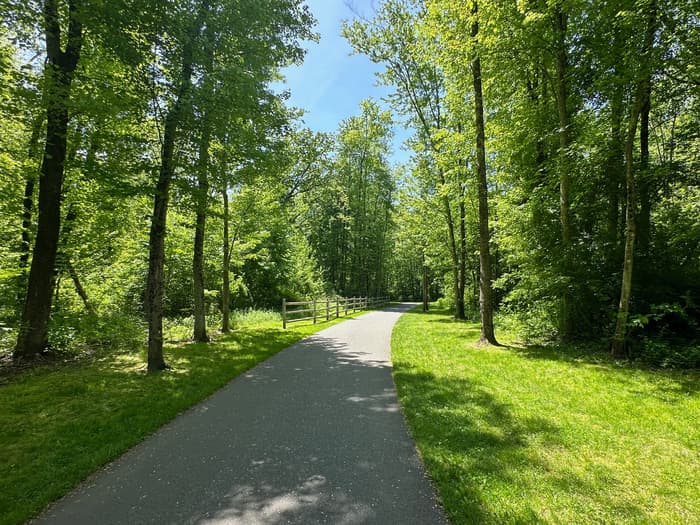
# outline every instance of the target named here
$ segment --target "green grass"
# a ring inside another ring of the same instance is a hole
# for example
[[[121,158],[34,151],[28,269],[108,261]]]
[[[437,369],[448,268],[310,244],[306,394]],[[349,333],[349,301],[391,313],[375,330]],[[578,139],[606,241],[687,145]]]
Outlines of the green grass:
[[[91,473],[142,440],[176,415],[209,395],[238,375],[301,338],[342,320],[313,324],[296,324],[283,332],[278,316],[248,314],[240,319],[240,329],[209,344],[193,344],[165,348],[166,360],[174,369],[158,374],[146,374],[144,352],[112,354],[90,360],[42,367],[19,373],[7,384],[0,386],[0,524],[20,523],[37,514],[50,502],[63,495]]]
[[[401,317],[394,331],[392,341],[395,380],[410,427],[452,523],[538,523],[683,524],[700,523],[700,373],[645,370],[621,364],[599,356],[592,359],[551,348],[475,346],[479,333],[478,325],[452,321],[446,312],[421,313],[414,311]]]

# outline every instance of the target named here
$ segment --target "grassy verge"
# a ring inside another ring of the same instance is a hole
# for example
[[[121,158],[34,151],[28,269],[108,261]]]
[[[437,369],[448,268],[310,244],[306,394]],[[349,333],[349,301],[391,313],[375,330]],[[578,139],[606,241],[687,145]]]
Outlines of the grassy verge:
[[[173,370],[149,376],[145,371],[145,355],[141,352],[112,354],[91,360],[38,368],[18,373],[9,384],[0,386],[0,524],[20,523],[41,511],[48,503],[66,493],[87,476],[137,443],[182,411],[208,396],[236,376],[298,340],[344,319],[315,324],[296,324],[283,332],[280,321],[269,316],[258,318],[251,315],[239,323],[240,329],[209,344],[192,344],[166,348],[166,361],[173,366]]]
[[[507,347],[477,347],[478,325],[452,321],[445,311],[425,314],[414,311],[403,316],[395,328],[392,340],[395,379],[406,416],[427,467],[436,484],[452,523],[700,523],[700,375],[696,372],[662,372],[629,367],[599,358],[595,361],[551,349]]]

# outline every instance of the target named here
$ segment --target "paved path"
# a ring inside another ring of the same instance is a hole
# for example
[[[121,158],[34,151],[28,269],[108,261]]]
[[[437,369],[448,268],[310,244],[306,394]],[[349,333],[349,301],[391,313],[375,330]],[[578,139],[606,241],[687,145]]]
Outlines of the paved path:
[[[446,523],[405,426],[391,376],[389,349],[391,330],[398,317],[413,305],[402,304],[355,318],[326,329],[286,349],[229,383],[226,387],[169,424],[43,513],[38,522],[75,525],[86,524],[340,524],[425,525]]]

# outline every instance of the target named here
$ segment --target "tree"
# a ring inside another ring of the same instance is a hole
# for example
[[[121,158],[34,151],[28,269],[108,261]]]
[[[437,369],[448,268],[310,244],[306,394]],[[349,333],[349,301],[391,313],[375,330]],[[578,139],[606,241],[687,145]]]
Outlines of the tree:
[[[247,63],[249,84],[244,85],[253,100],[263,87],[263,81],[271,79],[276,68],[300,60],[303,55],[298,39],[311,37],[309,30],[313,20],[307,10],[294,0],[268,0],[264,2],[245,2],[244,8],[229,0],[218,2],[203,0],[196,4],[194,13],[182,12],[182,18],[173,20],[180,32],[170,30],[173,40],[167,49],[176,49],[168,59],[177,75],[173,78],[176,91],[165,116],[159,177],[156,187],[153,217],[151,225],[148,283],[147,317],[149,324],[149,346],[148,369],[153,372],[167,367],[162,355],[162,318],[164,243],[170,185],[175,173],[174,156],[178,131],[191,104],[192,85],[194,68],[209,60],[209,55],[219,49],[224,52],[222,60],[233,60],[232,49],[227,45],[237,42],[236,52],[244,52],[251,59]],[[209,41],[201,36],[207,24],[215,24],[221,31]],[[237,39],[232,35],[239,29]]]
[[[62,22],[59,0],[46,0],[43,5],[43,16],[47,58],[45,69],[45,90],[47,127],[45,145],[39,181],[38,216],[37,230],[18,340],[13,355],[17,358],[31,358],[42,352],[48,345],[47,327],[51,308],[53,285],[53,271],[57,253],[61,219],[61,194],[66,154],[69,113],[73,76],[80,59],[83,42],[82,3],[78,0],[69,0],[67,7],[67,20]],[[67,27],[64,50],[62,48],[62,26]]]
[[[620,356],[624,351],[632,283],[635,245],[637,229],[637,191],[635,178],[633,153],[637,126],[641,114],[646,111],[651,91],[651,78],[653,45],[656,32],[657,9],[655,0],[650,0],[645,8],[646,20],[645,35],[640,55],[641,59],[637,75],[635,95],[630,113],[625,148],[625,174],[627,194],[625,221],[625,243],[623,269],[619,307],[611,348],[612,356]],[[643,148],[648,147],[648,137],[644,136],[649,131],[645,129],[642,138]],[[643,151],[643,163],[648,164],[648,151]]]
[[[386,157],[391,135],[391,122],[389,113],[380,109],[374,101],[362,101],[361,114],[347,119],[341,123],[338,134],[336,154],[323,188],[313,194],[314,201],[310,203],[310,241],[319,257],[319,262],[334,290],[342,295],[379,296],[386,288],[394,181]]]
[[[433,169],[425,173],[435,180],[428,184],[438,192],[447,228],[447,242],[452,262],[452,282],[455,305],[455,318],[465,319],[464,295],[466,276],[464,210],[463,205],[458,202],[459,220],[455,218],[453,193],[457,193],[458,199],[462,199],[463,187],[459,181],[449,181],[446,176],[444,163],[440,161],[444,155],[444,131],[446,127],[447,112],[444,106],[444,78],[439,66],[430,58],[433,53],[435,35],[430,32],[427,38],[418,31],[419,22],[424,14],[423,2],[411,0],[392,0],[383,3],[373,20],[355,21],[350,25],[344,26],[343,33],[357,52],[365,54],[375,62],[384,64],[386,69],[379,77],[381,82],[397,89],[391,100],[394,109],[407,117],[416,130],[420,153],[429,157],[428,163]]]
[[[492,271],[491,266],[489,220],[488,195],[488,187],[486,171],[485,129],[484,120],[484,109],[481,74],[481,62],[478,49],[479,22],[478,17],[478,5],[475,0],[472,7],[472,15],[471,36],[476,50],[472,59],[472,73],[473,77],[475,128],[476,132],[476,164],[479,210],[479,251],[480,273],[479,285],[480,295],[481,343],[498,344],[494,335],[493,316]]]

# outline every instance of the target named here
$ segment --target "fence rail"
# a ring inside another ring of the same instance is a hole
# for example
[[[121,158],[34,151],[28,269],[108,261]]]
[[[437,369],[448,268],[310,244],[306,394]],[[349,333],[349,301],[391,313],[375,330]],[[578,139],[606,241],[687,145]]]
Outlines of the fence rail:
[[[366,297],[356,297],[344,298],[340,297],[316,299],[309,301],[288,301],[283,298],[282,307],[282,317],[283,329],[286,329],[287,325],[294,322],[313,320],[313,324],[320,320],[324,320],[328,321],[333,317],[337,318],[357,311],[375,308],[383,305],[389,302],[389,296],[370,298]],[[302,315],[302,317],[297,317],[297,315]]]

